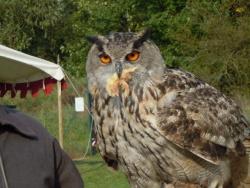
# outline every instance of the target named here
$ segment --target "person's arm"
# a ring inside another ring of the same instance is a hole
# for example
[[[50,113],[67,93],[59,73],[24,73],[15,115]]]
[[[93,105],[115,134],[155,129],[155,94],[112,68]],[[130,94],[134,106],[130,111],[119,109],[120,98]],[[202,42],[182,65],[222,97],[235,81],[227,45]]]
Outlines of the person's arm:
[[[54,143],[55,161],[55,168],[56,188],[83,188],[84,186],[84,184],[80,174],[78,170],[73,162],[66,152],[63,151],[60,146],[58,142],[55,139]]]

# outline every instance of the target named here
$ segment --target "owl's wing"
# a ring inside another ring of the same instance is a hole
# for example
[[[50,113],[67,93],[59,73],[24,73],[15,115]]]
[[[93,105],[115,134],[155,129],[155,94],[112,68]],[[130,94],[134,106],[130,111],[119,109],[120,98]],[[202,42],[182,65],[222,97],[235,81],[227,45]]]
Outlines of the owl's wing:
[[[236,105],[234,101],[228,98],[214,88],[203,82],[190,73],[179,71],[169,70],[166,74],[166,80],[164,84],[167,92],[166,93],[159,102],[158,121],[158,126],[162,134],[169,140],[180,147],[186,149],[199,156],[215,164],[219,162],[217,157],[224,155],[229,152],[239,155],[245,155],[245,149],[240,140],[242,140],[249,135],[250,127],[245,116],[241,112],[240,108]]]

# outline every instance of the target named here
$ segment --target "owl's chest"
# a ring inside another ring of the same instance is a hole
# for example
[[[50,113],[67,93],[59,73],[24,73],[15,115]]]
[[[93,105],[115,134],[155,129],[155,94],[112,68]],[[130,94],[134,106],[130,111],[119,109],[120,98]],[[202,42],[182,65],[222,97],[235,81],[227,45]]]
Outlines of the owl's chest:
[[[117,153],[116,149],[118,145],[126,150],[130,147],[136,150],[141,148],[138,147],[154,141],[159,134],[156,129],[157,125],[156,115],[157,111],[157,107],[156,102],[143,102],[143,101],[139,103],[132,100],[127,99],[115,98],[111,98],[104,100],[96,100],[94,106],[94,119],[97,127],[97,131],[99,148],[106,154],[113,155]]]
[[[133,165],[139,165],[144,168],[142,171],[146,171],[154,173],[150,176],[157,176],[168,177],[171,182],[174,179],[181,179],[186,182],[183,169],[188,169],[190,165],[196,167],[196,160],[191,159],[188,163],[184,163],[187,159],[188,153],[182,150],[177,146],[168,141],[159,131],[157,124],[157,103],[152,100],[138,103],[132,101],[128,101],[118,105],[111,99],[107,100],[99,100],[95,100],[94,117],[97,129],[98,141],[98,145],[101,155],[117,161],[123,166],[127,166],[129,164],[133,164],[129,168],[133,169]],[[196,174],[190,178],[195,179],[198,175]],[[202,170],[198,165],[197,172]]]
[[[157,100],[140,100],[139,102],[137,96],[130,95],[129,97],[108,97],[105,99],[98,97],[95,98],[94,103],[94,118],[96,123],[101,127],[108,127],[111,132],[116,132],[120,129],[124,129],[126,127],[133,129],[136,129],[136,127],[141,128],[153,127],[157,127],[156,117],[157,111]]]

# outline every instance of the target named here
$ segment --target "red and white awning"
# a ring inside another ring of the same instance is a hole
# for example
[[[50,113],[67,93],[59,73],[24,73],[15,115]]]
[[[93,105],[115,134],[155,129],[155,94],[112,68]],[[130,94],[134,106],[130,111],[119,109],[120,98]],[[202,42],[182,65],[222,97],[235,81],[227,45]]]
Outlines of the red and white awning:
[[[9,91],[11,91],[11,97],[15,97],[17,92],[20,91],[20,97],[22,98],[26,97],[27,92],[31,90],[32,97],[36,97],[40,89],[44,89],[44,95],[52,93],[52,86],[58,81],[62,81],[62,90],[68,88],[64,77],[65,76],[60,66],[54,63],[20,52],[4,46],[0,44],[0,97],[2,97]]]

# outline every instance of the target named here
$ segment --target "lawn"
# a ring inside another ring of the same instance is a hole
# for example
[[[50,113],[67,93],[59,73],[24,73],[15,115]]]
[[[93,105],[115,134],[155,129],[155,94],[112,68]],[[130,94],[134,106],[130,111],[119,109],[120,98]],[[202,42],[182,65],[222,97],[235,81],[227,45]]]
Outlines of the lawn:
[[[75,161],[75,163],[82,176],[86,188],[128,188],[130,187],[128,182],[121,169],[117,172],[111,171],[107,166],[103,160],[101,158],[99,154],[97,154],[97,155],[89,157],[87,157],[83,160]]]

